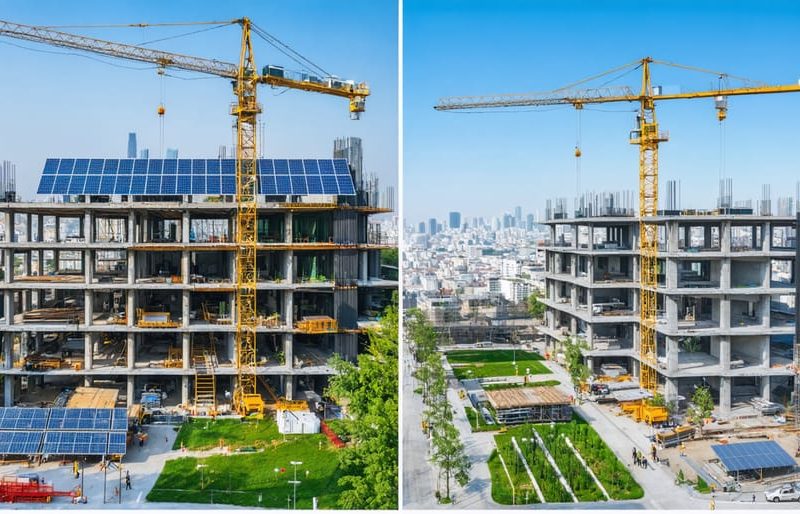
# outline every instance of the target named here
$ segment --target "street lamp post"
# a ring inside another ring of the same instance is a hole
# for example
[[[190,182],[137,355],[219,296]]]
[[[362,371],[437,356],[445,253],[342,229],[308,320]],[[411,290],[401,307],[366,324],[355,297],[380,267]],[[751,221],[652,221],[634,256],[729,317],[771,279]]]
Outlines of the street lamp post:
[[[293,485],[293,509],[297,510],[296,509],[296,493],[297,487],[301,482],[297,480],[297,466],[304,464],[299,461],[291,461],[290,463],[294,468],[294,479],[288,482]]]

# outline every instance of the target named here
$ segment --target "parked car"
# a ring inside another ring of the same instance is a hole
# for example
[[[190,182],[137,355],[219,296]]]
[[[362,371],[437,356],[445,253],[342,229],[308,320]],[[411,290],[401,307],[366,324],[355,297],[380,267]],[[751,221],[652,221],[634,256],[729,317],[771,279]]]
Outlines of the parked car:
[[[769,490],[765,491],[766,500],[772,502],[795,501],[800,501],[800,484],[796,483],[788,483]]]

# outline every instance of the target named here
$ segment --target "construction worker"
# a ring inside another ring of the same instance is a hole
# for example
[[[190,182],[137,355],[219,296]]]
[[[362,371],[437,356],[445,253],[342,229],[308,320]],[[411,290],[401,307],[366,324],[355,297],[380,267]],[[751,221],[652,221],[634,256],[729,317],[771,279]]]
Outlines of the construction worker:
[[[682,441],[680,444],[680,456],[685,456],[685,448],[686,448],[684,443]]]
[[[715,496],[712,495],[712,497],[709,504],[709,509],[712,511],[714,511],[716,507],[715,500]]]
[[[126,490],[131,490],[132,488],[131,483],[131,479],[129,470],[126,470],[125,482],[126,486]]]

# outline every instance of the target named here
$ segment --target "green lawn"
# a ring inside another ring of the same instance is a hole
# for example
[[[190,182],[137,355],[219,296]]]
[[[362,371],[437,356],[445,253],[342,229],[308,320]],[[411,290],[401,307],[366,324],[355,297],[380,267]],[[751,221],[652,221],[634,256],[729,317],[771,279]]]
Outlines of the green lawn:
[[[253,507],[276,508],[287,508],[287,497],[292,497],[292,485],[287,482],[293,479],[293,468],[290,461],[304,462],[298,468],[297,509],[312,509],[312,497],[317,497],[319,508],[334,509],[342,489],[337,482],[342,475],[336,450],[329,443],[323,434],[287,436],[284,442],[283,436],[264,442],[263,446],[269,446],[266,450],[254,453],[202,458],[186,457],[168,461],[153,488],[147,496],[147,500],[153,502],[180,502],[228,504]],[[274,472],[275,468],[284,468],[285,472]],[[197,468],[198,464],[206,465],[202,470]]]
[[[460,379],[524,375],[528,369],[530,374],[545,374],[550,373],[549,369],[541,363],[543,357],[537,353],[518,350],[459,350],[446,353],[448,361],[453,368],[455,376]],[[513,363],[516,357],[516,369]]]
[[[471,427],[472,432],[479,432],[496,431],[500,429],[502,426],[496,423],[491,425],[486,424],[484,417],[481,414],[477,424],[476,421],[477,411],[472,407],[465,407],[465,412]]]
[[[222,438],[225,445],[233,449],[245,447],[264,447],[271,441],[280,437],[277,426],[274,420],[248,420],[243,422],[238,419],[220,419],[215,421],[204,419],[195,419],[187,422],[182,425],[172,449],[180,449],[182,443],[186,449],[195,450],[205,450],[218,447]]]

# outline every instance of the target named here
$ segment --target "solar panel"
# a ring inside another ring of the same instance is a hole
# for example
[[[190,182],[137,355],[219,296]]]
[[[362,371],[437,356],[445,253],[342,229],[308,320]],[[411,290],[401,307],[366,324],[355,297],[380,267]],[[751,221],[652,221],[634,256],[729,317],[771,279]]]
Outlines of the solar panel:
[[[39,453],[39,450],[44,433],[40,431],[34,432],[30,430],[25,432],[0,432],[0,454],[27,455]]]
[[[150,195],[154,196],[179,195],[236,195],[236,161],[232,159],[47,159],[37,192],[41,194],[87,194]],[[310,194],[355,195],[355,188],[345,159],[258,159],[259,195],[306,195]]]
[[[712,448],[729,472],[775,468],[794,467],[795,461],[783,448],[774,441],[762,441],[758,442],[739,443],[724,445],[712,445]]]
[[[111,430],[117,430],[126,431],[128,422],[127,415],[127,410],[123,408],[115,408],[112,412]]]
[[[107,455],[121,455],[126,453],[126,433],[109,433]]]

